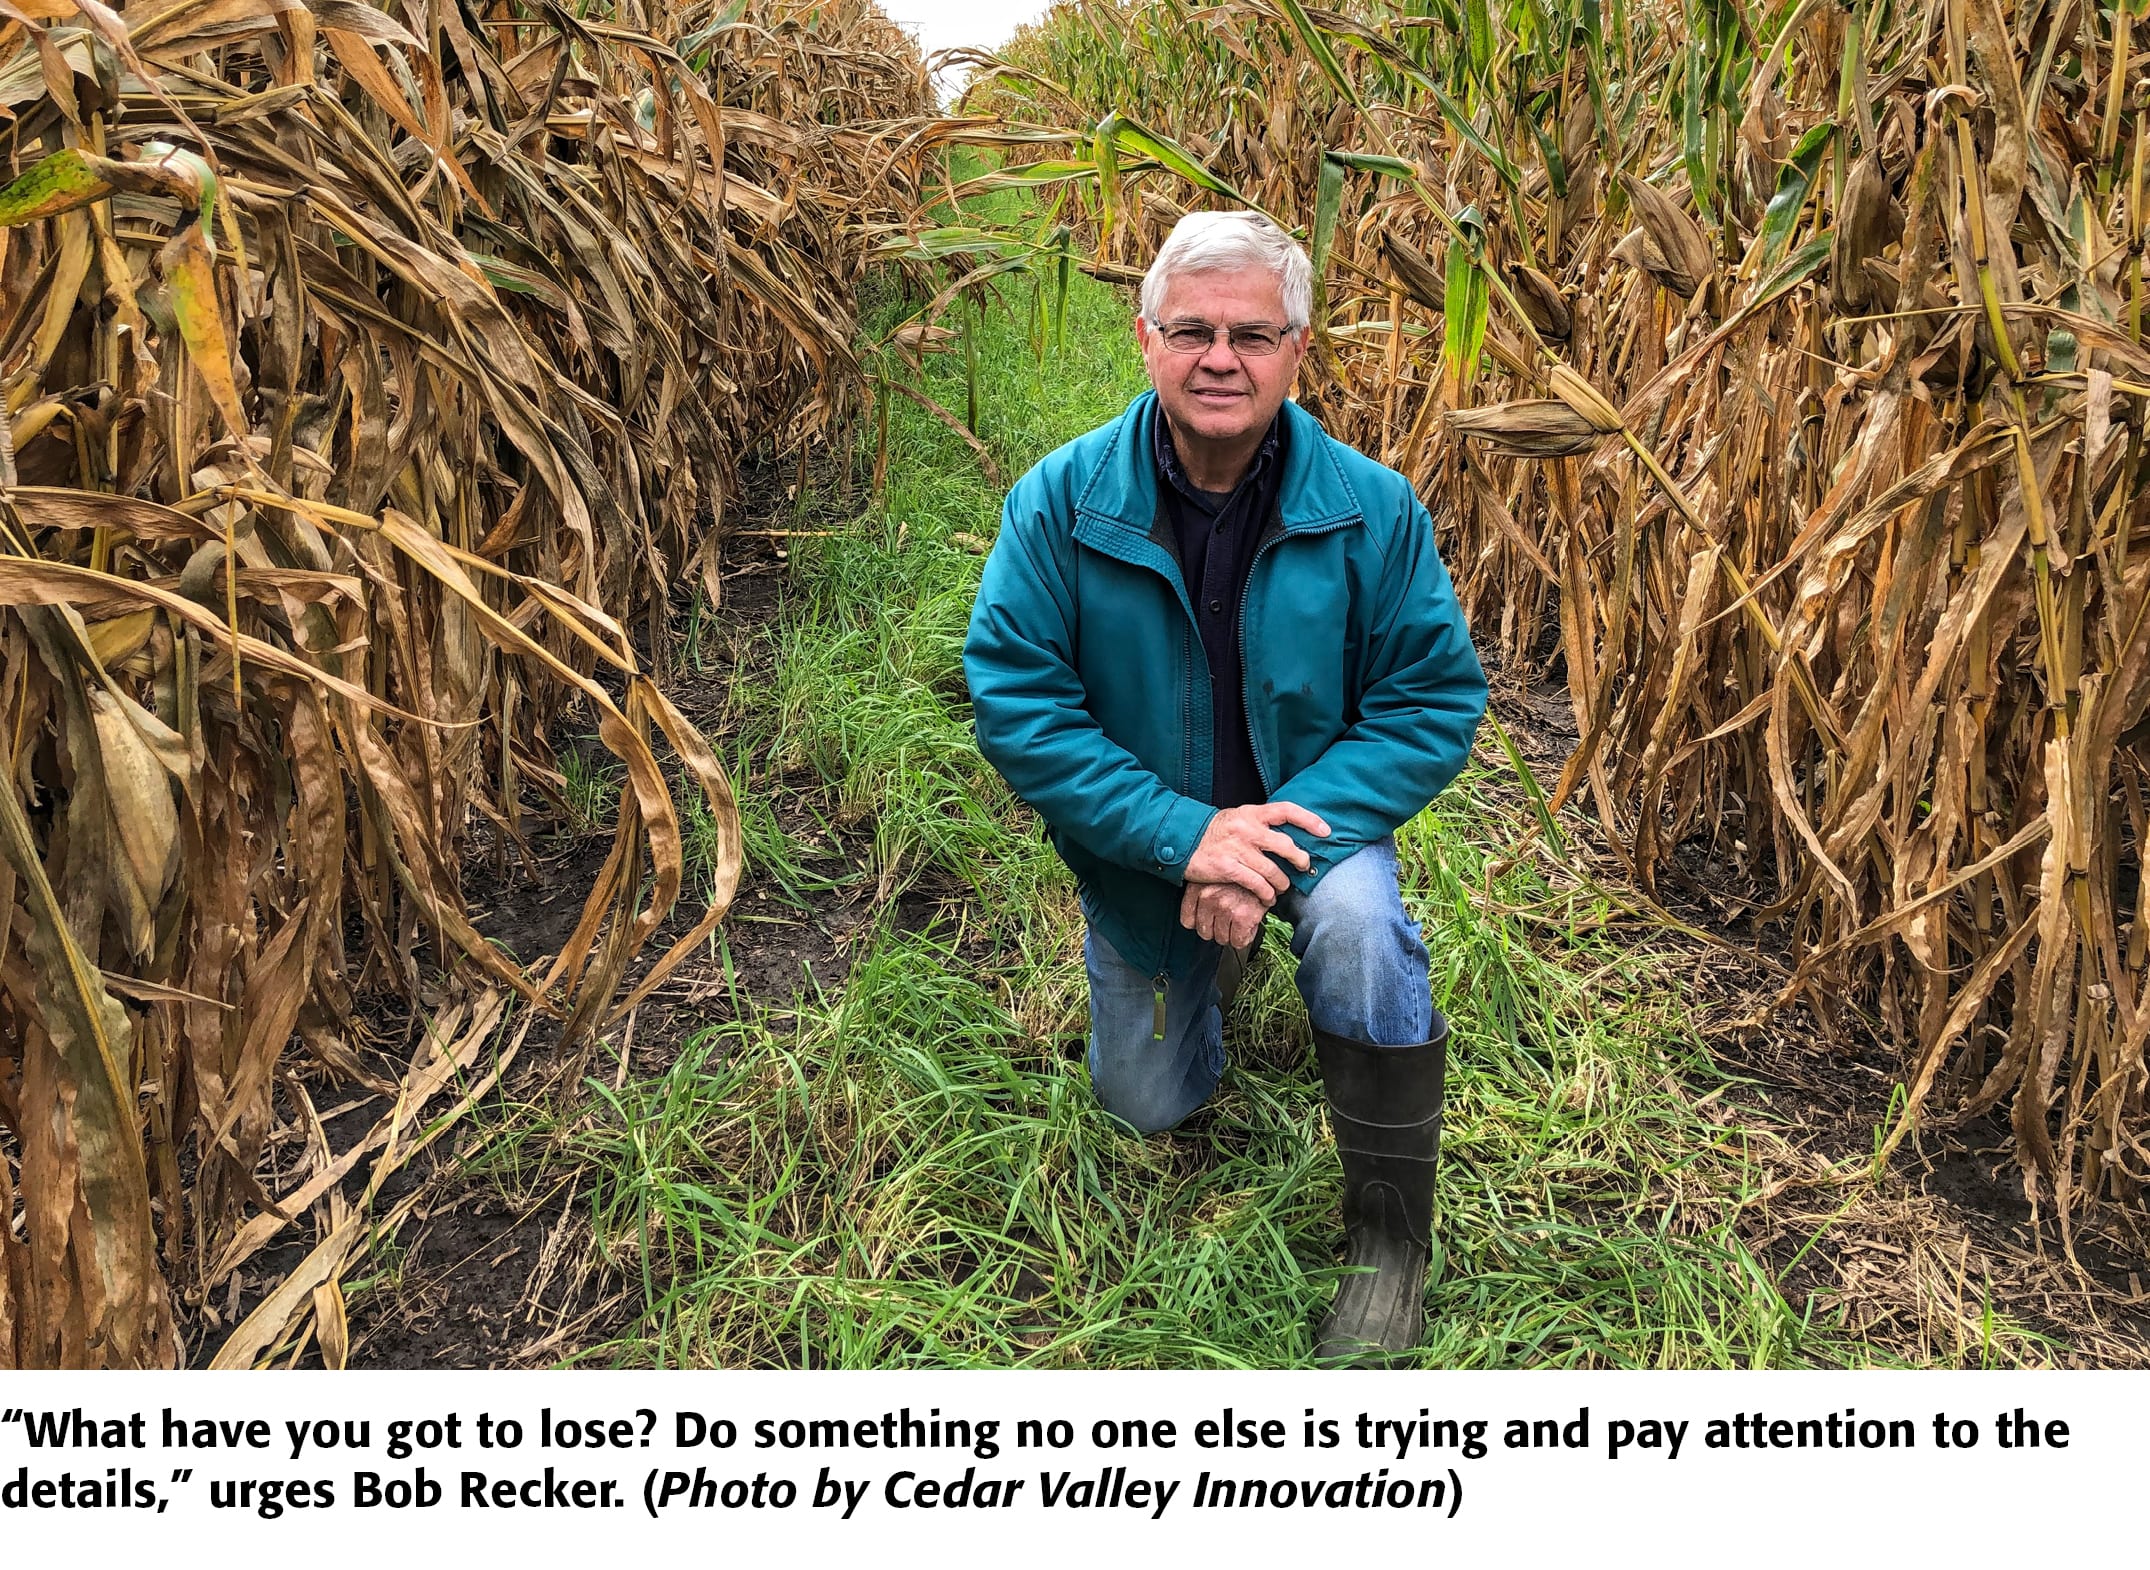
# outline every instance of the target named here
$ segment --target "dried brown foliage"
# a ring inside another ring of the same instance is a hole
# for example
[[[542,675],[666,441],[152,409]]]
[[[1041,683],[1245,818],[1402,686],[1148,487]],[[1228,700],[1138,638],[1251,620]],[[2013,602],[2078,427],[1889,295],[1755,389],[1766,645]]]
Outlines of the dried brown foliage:
[[[1795,971],[1786,990],[1841,1028],[1857,1013],[1901,1044],[1911,1122],[1958,1122],[2007,1105],[2027,1189],[2062,1219],[2099,1196],[2134,1196],[2145,1176],[2146,938],[2142,868],[2150,679],[2142,265],[2148,91],[2132,75],[2127,9],[2026,0],[1629,7],[1625,13],[1573,4],[1355,5],[1347,16],[1281,0],[1078,0],[988,62],[973,97],[1006,117],[1068,131],[1053,179],[1034,182],[1053,219],[1086,222],[1106,277],[1137,267],[1184,204],[1253,202],[1310,236],[1326,291],[1307,398],[1335,432],[1408,473],[1429,505],[1477,633],[1517,672],[1564,670],[1579,737],[1552,797],[1587,799],[1643,886],[1678,877],[1690,896],[1789,937]]]
[[[0,1060],[0,1366],[157,1366],[175,1360],[174,1294],[198,1303],[309,1208],[319,1238],[306,1262],[227,1345],[220,1361],[248,1364],[309,1318],[331,1363],[344,1345],[337,1277],[371,1219],[339,1187],[360,1160],[374,1163],[366,1197],[437,1128],[436,1095],[484,1087],[484,1049],[510,1002],[580,1033],[616,1015],[720,919],[739,874],[737,820],[723,769],[650,677],[666,657],[665,592],[701,567],[747,449],[802,439],[856,409],[852,290],[865,262],[860,227],[909,213],[922,157],[897,124],[931,107],[915,49],[864,0],[734,0],[664,12],[459,0],[184,0],[175,6],[38,0],[0,29],[0,374],[10,435],[0,453]],[[575,703],[626,771],[611,854],[563,953],[505,956],[465,918],[459,862],[480,819],[498,847],[521,845],[535,794],[557,794],[548,731]],[[629,963],[682,896],[682,852],[666,747],[724,831],[715,893],[694,929],[620,998]],[[440,1012],[404,1072],[366,1056],[353,999],[383,989]],[[336,1083],[378,1093],[379,1125],[335,1156],[312,1098]]]

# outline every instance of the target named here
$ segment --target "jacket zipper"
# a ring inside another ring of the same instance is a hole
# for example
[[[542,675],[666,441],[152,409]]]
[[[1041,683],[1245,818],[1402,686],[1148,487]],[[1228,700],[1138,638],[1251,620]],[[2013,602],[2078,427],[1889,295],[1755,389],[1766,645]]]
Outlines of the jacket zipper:
[[[1296,530],[1281,528],[1258,543],[1240,597],[1237,637],[1241,662],[1242,709],[1258,775],[1266,797],[1273,788],[1254,737],[1251,707],[1247,696],[1246,611],[1254,576],[1264,555],[1278,542],[1293,535],[1310,536],[1330,533],[1354,520],[1345,518],[1323,526]],[[1183,610],[1189,619],[1183,627],[1182,647],[1183,665],[1189,678],[1182,683],[1183,746],[1182,751],[1182,795],[1191,781],[1192,723],[1192,659],[1190,629],[1195,627],[1190,606],[1183,601]],[[1162,1041],[1165,1035],[1167,966],[1153,978],[1153,1041]],[[1172,936],[1168,930],[1166,944],[1168,951]]]
[[[1191,784],[1192,712],[1191,680],[1182,683],[1183,748],[1180,780],[1181,794],[1188,794]],[[1192,634],[1189,627],[1183,626],[1183,666],[1191,677],[1192,667]]]

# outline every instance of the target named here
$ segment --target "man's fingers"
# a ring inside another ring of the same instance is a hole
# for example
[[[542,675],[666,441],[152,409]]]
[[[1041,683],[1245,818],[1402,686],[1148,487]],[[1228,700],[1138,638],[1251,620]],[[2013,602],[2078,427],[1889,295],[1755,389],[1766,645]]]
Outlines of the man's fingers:
[[[1231,884],[1205,885],[1195,903],[1195,924],[1198,934],[1208,941],[1242,948],[1259,925],[1262,909],[1244,892]]]
[[[1290,886],[1289,878],[1266,857],[1257,854],[1254,862],[1232,861],[1218,868],[1215,876],[1189,877],[1186,886],[1190,888],[1239,890],[1257,899],[1265,911],[1272,907],[1278,892]]]
[[[1244,949],[1258,934],[1263,916],[1274,901],[1265,880],[1258,890],[1235,881],[1190,884],[1182,898],[1181,922],[1207,941]]]
[[[1259,841],[1260,848],[1271,856],[1285,860],[1303,872],[1311,866],[1310,854],[1289,837],[1274,831],[1266,831]]]
[[[1202,904],[1210,929],[1210,940],[1221,943],[1227,941],[1233,913],[1246,896],[1229,886],[1216,885],[1206,892]]]
[[[1304,829],[1318,837],[1325,837],[1331,832],[1326,822],[1311,811],[1288,801],[1275,801],[1263,805],[1260,809],[1263,821],[1270,826],[1287,823]]]
[[[1216,912],[1214,940],[1238,948],[1245,947],[1259,927],[1264,910],[1233,887],[1218,885],[1204,898],[1204,907]]]
[[[1280,889],[1289,886],[1289,880],[1269,862],[1262,868],[1257,868],[1240,861],[1231,865],[1227,882],[1218,886],[1239,888],[1258,899],[1265,910],[1270,907]]]

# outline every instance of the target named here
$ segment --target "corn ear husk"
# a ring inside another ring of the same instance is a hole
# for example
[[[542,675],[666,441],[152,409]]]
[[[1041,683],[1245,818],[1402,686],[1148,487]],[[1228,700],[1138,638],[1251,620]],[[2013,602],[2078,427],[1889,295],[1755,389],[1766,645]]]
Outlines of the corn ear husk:
[[[1539,269],[1521,263],[1511,264],[1508,271],[1519,304],[1534,327],[1545,337],[1561,341],[1569,337],[1572,327],[1572,314],[1556,283]]]
[[[125,867],[112,869],[125,874],[132,885],[119,891],[122,903],[135,913],[129,940],[137,957],[150,952],[149,920],[176,872],[179,849],[178,819],[173,797],[172,780],[117,701],[102,688],[92,686],[86,693],[103,769],[103,782],[113,815]]]
[[[1559,399],[1523,399],[1474,410],[1453,411],[1447,416],[1453,430],[1486,443],[1499,451],[1529,458],[1550,458],[1570,455],[1590,448],[1604,434],[1567,402]]]
[[[1866,264],[1877,259],[1902,235],[1903,212],[1892,200],[1889,182],[1878,154],[1870,152],[1857,161],[1846,184],[1843,205],[1834,228],[1831,255],[1831,275],[1836,302],[1851,312],[1866,309],[1877,297]],[[1894,299],[1893,287],[1883,298]]]
[[[1715,272],[1711,244],[1697,223],[1670,198],[1637,176],[1623,172],[1619,180],[1638,218],[1639,229],[1628,236],[1614,253],[1647,271],[1669,291],[1683,299],[1692,298]],[[1643,242],[1629,250],[1638,233]]]
[[[1425,253],[1400,236],[1385,233],[1382,239],[1382,253],[1393,276],[1408,295],[1419,304],[1434,312],[1443,312],[1445,300],[1445,284],[1441,271]]]
[[[1556,397],[1581,417],[1599,434],[1620,432],[1623,424],[1619,411],[1583,377],[1566,364],[1555,364],[1550,369],[1548,377]]]

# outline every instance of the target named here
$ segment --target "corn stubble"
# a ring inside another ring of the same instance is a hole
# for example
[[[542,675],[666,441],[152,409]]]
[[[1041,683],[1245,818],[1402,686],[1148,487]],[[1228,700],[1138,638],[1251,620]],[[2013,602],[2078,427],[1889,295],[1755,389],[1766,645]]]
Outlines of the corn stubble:
[[[1320,303],[1305,396],[1333,431],[1408,473],[1428,502],[1473,625],[1515,671],[1564,669],[1579,737],[1551,799],[1587,801],[1646,890],[1670,878],[1791,938],[1786,989],[1841,1029],[1863,1017],[1901,1046],[1908,1097],[1888,1137],[2009,1107],[2026,1190],[2072,1240],[2072,1217],[2098,1198],[2136,1195],[2144,1176],[2146,694],[2150,695],[2144,463],[2143,206],[2150,84],[2131,73],[2126,10],[2032,0],[1599,6],[1433,0],[1322,11],[1293,0],[1075,0],[981,65],[971,106],[1064,136],[1034,167],[993,177],[1036,194],[1043,236],[1072,225],[1104,278],[1130,277],[1185,206],[1255,204],[1301,232],[1315,250]]]
[[[8,110],[0,200],[0,719],[8,771],[0,814],[0,1366],[160,1366],[179,1358],[174,1299],[194,1302],[212,1327],[234,1271],[312,1216],[313,1247],[217,1356],[241,1367],[315,1337],[332,1365],[346,1350],[339,1276],[364,1245],[380,1184],[499,1071],[489,1046],[512,1011],[583,1033],[616,1016],[711,932],[740,873],[738,818],[723,768],[658,687],[669,584],[696,575],[714,600],[717,525],[748,448],[802,440],[856,410],[853,288],[866,262],[861,228],[913,210],[926,144],[901,137],[932,106],[914,48],[864,0],[732,0],[674,10],[268,0],[190,0],[175,6],[36,0],[0,32],[0,102]],[[548,730],[575,703],[626,773],[611,852],[562,953],[508,957],[473,929],[458,881],[476,819],[506,855],[537,827],[525,790],[558,799]],[[707,910],[623,998],[625,970],[682,894],[681,829],[659,750],[674,752],[719,832]],[[385,990],[433,1014],[405,1072],[366,1052],[358,1000]],[[322,1090],[372,1097],[373,1131],[332,1156]],[[342,1179],[371,1169],[363,1203],[347,1204]]]

